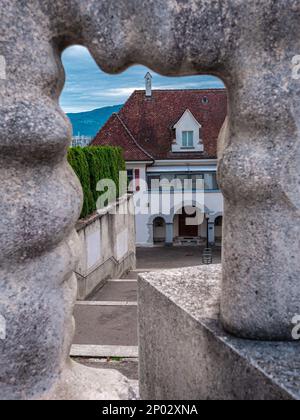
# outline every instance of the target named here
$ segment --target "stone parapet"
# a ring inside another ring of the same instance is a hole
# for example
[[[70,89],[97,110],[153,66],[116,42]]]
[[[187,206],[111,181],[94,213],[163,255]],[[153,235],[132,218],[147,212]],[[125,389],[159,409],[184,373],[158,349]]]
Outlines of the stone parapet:
[[[300,343],[250,341],[233,337],[224,331],[219,320],[219,309],[221,289],[221,265],[212,265],[140,275],[138,290],[139,316],[140,370],[140,390],[142,399],[163,400],[300,400]]]

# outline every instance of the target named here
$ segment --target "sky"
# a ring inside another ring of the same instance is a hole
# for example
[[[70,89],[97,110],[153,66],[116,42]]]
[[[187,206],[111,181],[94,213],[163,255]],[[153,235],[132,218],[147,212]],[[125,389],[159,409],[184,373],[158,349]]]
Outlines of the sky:
[[[63,62],[66,74],[66,83],[62,93],[60,102],[64,111],[68,113],[73,113],[87,111],[107,106],[123,104],[134,90],[139,89],[145,89],[145,84],[144,77],[148,70],[145,66],[135,66],[130,68],[122,74],[114,75],[109,75],[101,71],[86,48],[78,46],[67,48],[63,55]],[[182,77],[178,78],[161,76],[151,71],[153,78],[153,89],[185,89],[218,88],[224,87],[220,80],[212,76],[200,76]]]

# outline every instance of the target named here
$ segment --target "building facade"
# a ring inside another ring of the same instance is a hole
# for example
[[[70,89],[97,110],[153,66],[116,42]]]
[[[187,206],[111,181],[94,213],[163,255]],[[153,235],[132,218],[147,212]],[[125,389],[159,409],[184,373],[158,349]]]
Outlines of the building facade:
[[[87,136],[83,136],[77,135],[79,136],[73,136],[72,139],[72,147],[84,147],[89,146],[92,140],[92,138]]]
[[[223,213],[223,198],[217,183],[217,139],[227,114],[227,98],[226,91],[222,89],[200,90],[152,90],[152,79],[149,72],[146,76],[146,91],[135,91],[118,114],[114,114],[96,136],[91,144],[121,146],[124,152],[131,189],[135,193],[137,246],[153,246],[157,244],[174,245],[198,245],[207,243],[217,245],[221,245]]]

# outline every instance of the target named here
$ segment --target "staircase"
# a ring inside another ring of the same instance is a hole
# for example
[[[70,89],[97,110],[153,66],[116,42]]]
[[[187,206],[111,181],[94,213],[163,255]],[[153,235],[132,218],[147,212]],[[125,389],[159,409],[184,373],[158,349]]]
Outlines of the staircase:
[[[205,244],[205,239],[204,239],[200,237],[176,237],[174,240],[173,245],[176,246],[204,246]]]

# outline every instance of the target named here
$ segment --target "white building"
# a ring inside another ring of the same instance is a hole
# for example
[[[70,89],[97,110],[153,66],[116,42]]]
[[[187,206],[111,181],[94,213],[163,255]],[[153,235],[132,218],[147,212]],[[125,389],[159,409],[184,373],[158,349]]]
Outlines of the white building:
[[[73,136],[72,139],[72,147],[82,147],[89,146],[92,140],[92,138],[91,137],[78,135],[79,136]]]
[[[223,205],[223,198],[217,184],[216,172],[217,168],[217,139],[227,114],[227,100],[226,91],[221,89],[207,90],[152,90],[152,79],[149,72],[146,76],[146,91],[135,91],[118,114],[114,114],[100,131],[93,142],[94,145],[110,145],[123,147],[129,177],[137,205],[141,205],[143,211],[136,214],[137,246],[152,246],[156,244],[174,245],[179,244],[205,244],[207,240],[211,244],[221,244]],[[168,186],[158,185],[163,179],[173,183],[169,212],[160,206],[150,205],[165,197],[169,191]],[[187,199],[182,202],[182,188],[178,181],[186,182]],[[193,213],[198,214],[197,223],[190,221]],[[146,181],[148,188],[144,187]]]

